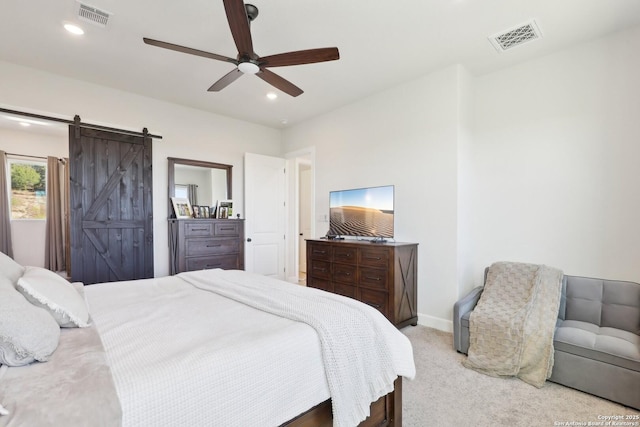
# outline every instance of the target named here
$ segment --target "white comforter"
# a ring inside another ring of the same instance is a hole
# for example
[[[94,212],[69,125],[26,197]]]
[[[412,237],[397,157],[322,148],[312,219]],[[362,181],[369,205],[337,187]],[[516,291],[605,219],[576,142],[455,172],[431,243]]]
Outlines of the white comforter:
[[[342,398],[353,386],[362,389],[342,367],[344,356],[337,357],[339,367],[325,359],[335,349],[322,349],[327,340],[308,324],[267,313],[269,303],[248,293],[242,298],[259,300],[265,306],[258,310],[221,295],[249,277],[249,289],[264,286],[270,294],[281,292],[280,288],[310,294],[313,301],[326,296],[332,301],[345,299],[315,290],[303,288],[242,272],[208,270],[159,279],[93,285],[85,289],[93,319],[100,333],[106,349],[123,412],[123,425],[197,425],[258,426],[279,425],[332,396],[337,425],[356,425],[355,417],[361,419],[362,392],[351,402]],[[377,381],[364,380],[370,387],[364,393],[375,398],[389,391],[389,372],[413,378],[414,368],[411,347],[406,337],[393,328],[375,326],[376,333],[367,332],[374,347],[387,346],[389,351],[383,351],[385,362],[375,364],[375,369],[384,373]],[[368,371],[366,362],[356,362],[357,372]],[[359,350],[346,350],[347,359],[358,356]],[[381,344],[378,336],[391,336],[391,343]],[[353,325],[345,324],[341,330],[353,329]],[[357,303],[367,312],[378,312]],[[315,315],[333,317],[336,312]],[[308,303],[302,312],[312,311]],[[361,353],[369,358],[370,349]],[[286,299],[280,294],[275,301]]]

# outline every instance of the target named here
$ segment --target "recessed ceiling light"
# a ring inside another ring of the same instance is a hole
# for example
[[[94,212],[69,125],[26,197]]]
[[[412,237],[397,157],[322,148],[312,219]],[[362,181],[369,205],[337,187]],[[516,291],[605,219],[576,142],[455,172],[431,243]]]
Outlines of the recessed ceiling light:
[[[270,92],[266,95],[269,100],[274,100],[278,98],[278,95],[274,92]]]
[[[64,24],[64,28],[69,32],[75,35],[80,35],[84,34],[84,30],[76,25],[67,23],[68,24]]]
[[[279,122],[283,125],[285,125],[289,122],[288,121],[287,119],[283,119]]]

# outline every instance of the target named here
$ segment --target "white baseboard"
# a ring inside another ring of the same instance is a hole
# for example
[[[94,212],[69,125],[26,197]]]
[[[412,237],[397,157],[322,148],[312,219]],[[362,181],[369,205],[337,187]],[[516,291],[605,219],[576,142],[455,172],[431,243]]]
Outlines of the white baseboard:
[[[453,323],[451,320],[447,320],[427,315],[418,313],[418,324],[424,326],[430,327],[439,330],[452,333],[453,331]]]

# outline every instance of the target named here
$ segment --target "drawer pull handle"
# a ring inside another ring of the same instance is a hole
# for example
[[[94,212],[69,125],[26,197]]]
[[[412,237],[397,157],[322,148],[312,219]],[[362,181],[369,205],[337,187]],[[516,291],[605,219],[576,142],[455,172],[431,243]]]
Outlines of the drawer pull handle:
[[[380,309],[381,307],[381,305],[369,302],[364,301],[366,302],[365,303],[377,309]]]
[[[338,274],[341,274],[346,276],[350,276],[352,274],[349,272],[338,272]]]
[[[349,253],[345,253],[347,254],[337,254],[338,256],[343,257],[350,258],[351,254]]]
[[[313,269],[319,271],[325,272],[326,270],[325,268],[317,267],[314,266]]]
[[[367,276],[365,277],[368,281],[369,280],[381,281],[381,278],[379,277],[375,277]]]
[[[207,268],[212,268],[221,266],[221,263],[216,263],[218,264],[208,264],[204,267]]]
[[[192,228],[191,231],[210,231],[206,228]]]
[[[215,247],[219,247],[223,245],[220,244],[207,244],[206,247],[208,248]]]
[[[313,252],[317,254],[322,254],[322,255],[326,254],[326,251],[324,250],[314,250]]]
[[[379,261],[380,259],[381,261],[381,257],[372,257],[368,256],[370,257],[366,257],[366,259]]]
[[[235,228],[231,227],[225,227],[227,228],[221,227],[220,230],[235,230]]]

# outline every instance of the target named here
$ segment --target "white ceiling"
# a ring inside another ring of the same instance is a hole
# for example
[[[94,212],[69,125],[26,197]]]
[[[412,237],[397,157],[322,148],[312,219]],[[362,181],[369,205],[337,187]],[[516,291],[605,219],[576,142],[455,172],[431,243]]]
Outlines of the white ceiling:
[[[144,45],[143,36],[232,57],[237,53],[226,19],[222,0],[87,0],[85,4],[113,13],[106,28],[78,20],[76,0],[5,0],[0,7],[0,60],[37,68],[66,76],[277,128],[289,126],[452,64],[460,63],[476,76],[537,57],[632,26],[640,25],[640,0],[634,0],[294,0],[251,0],[261,13],[251,25],[254,47],[260,56],[305,49],[337,46],[341,56],[339,61],[270,69],[306,91],[295,99],[279,91],[278,100],[268,101],[265,95],[274,88],[255,76],[245,75],[219,93],[206,92],[213,83],[233,68],[231,64]],[[527,22],[535,18],[544,38],[498,54],[487,37]],[[63,22],[77,22],[85,29],[85,36],[73,36],[62,29]]]

